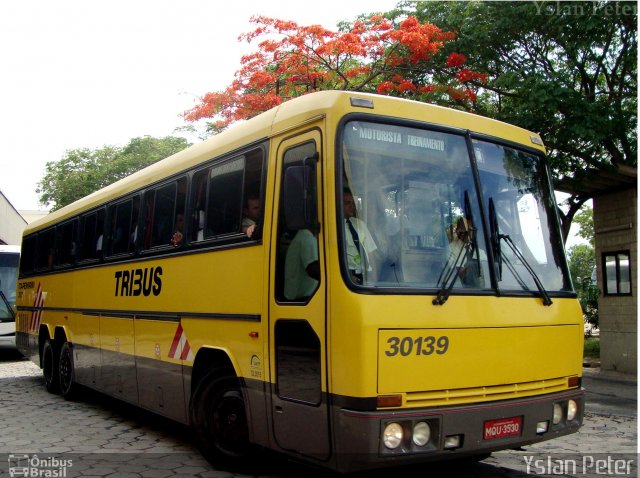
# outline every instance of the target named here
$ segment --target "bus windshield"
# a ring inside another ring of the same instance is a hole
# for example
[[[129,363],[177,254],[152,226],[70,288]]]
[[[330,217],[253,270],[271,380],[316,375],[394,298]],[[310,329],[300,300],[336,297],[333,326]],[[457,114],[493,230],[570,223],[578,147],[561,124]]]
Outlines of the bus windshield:
[[[16,285],[18,272],[19,254],[15,253],[0,252],[0,320],[7,319],[13,319],[14,315],[14,309],[16,298]]]
[[[345,124],[341,144],[343,184],[342,199],[343,265],[348,280],[365,287],[399,288],[418,291],[426,289],[473,292],[490,289],[531,292],[569,290],[570,286],[562,266],[562,245],[553,209],[554,205],[545,168],[538,156],[484,141],[473,140],[473,157],[464,134],[361,121],[350,121]],[[481,191],[475,185],[472,163],[476,159]]]

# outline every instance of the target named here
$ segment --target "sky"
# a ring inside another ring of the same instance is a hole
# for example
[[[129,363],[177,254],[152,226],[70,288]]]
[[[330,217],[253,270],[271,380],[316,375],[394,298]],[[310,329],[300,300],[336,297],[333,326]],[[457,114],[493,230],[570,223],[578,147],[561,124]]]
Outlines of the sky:
[[[320,24],[334,30],[338,22],[353,19],[361,13],[385,12],[394,8],[399,0],[325,0],[314,4],[299,1],[237,0],[227,8],[218,0],[111,0],[107,3],[82,0],[22,0],[0,3],[0,138],[0,190],[17,210],[44,210],[35,191],[44,174],[47,162],[60,160],[66,151],[84,147],[94,149],[107,145],[125,145],[133,138],[148,135],[156,137],[179,134],[174,129],[185,125],[180,115],[196,104],[197,98],[207,92],[222,90],[231,82],[240,65],[241,56],[252,51],[252,46],[238,41],[238,36],[253,29],[249,19],[256,14],[296,21],[302,25]]]
[[[93,149],[108,145],[126,145],[132,138],[148,135],[158,137],[175,134],[174,128],[185,125],[179,114],[193,107],[198,97],[209,91],[222,90],[232,81],[242,55],[251,51],[251,45],[238,42],[238,36],[253,29],[249,20],[255,14],[296,21],[303,25],[319,24],[334,30],[340,20],[353,20],[358,14],[389,11],[395,7],[397,0],[325,0],[321,2],[237,0],[228,5],[218,0],[111,0],[105,3],[82,0],[21,0],[0,3],[0,183],[0,190],[17,210],[44,209],[35,191],[44,174],[47,162],[60,160],[67,150],[86,147]]]

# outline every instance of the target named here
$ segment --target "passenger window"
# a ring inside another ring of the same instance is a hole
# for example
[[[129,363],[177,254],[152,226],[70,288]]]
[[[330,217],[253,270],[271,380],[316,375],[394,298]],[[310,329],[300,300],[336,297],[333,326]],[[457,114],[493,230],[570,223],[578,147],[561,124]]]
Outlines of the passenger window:
[[[53,264],[54,238],[54,229],[50,229],[38,234],[36,254],[36,270],[45,270],[51,268]]]
[[[264,154],[262,148],[245,154],[246,159],[242,199],[243,201],[241,231],[249,238],[253,240],[259,239],[262,233],[263,217],[263,199],[262,195],[263,169],[263,162]]]
[[[21,257],[20,258],[20,270],[22,274],[28,274],[34,271],[35,267],[35,261],[37,246],[36,242],[37,240],[37,235],[33,235],[28,237],[23,240]]]
[[[73,220],[57,227],[56,232],[56,248],[58,252],[56,262],[56,266],[67,266],[74,263],[76,256],[76,247],[78,222],[77,220]]]
[[[243,179],[244,179],[245,157],[241,156],[230,161],[214,166],[211,170],[209,178],[209,192],[208,199],[205,238],[240,232],[241,224]]]
[[[185,204],[186,194],[186,177],[149,191],[145,195],[145,230],[143,248],[148,249],[172,245],[177,247],[183,244]]]
[[[137,227],[139,207],[139,198],[135,197],[110,207],[109,211],[110,227],[109,256],[125,254],[134,252],[137,239]]]
[[[262,202],[262,194],[264,150],[260,148],[194,173],[192,183],[192,196],[193,212],[190,219],[189,234],[192,241],[221,238],[242,233],[252,239],[260,238],[263,213]]]
[[[105,213],[103,208],[99,211],[82,216],[80,222],[81,241],[80,246],[80,255],[79,260],[90,260],[100,258],[102,251]]]
[[[191,241],[202,241],[204,238],[206,212],[207,196],[207,180],[209,173],[209,169],[201,171],[194,174],[192,182],[192,193],[193,197],[192,201],[193,207],[193,213],[191,221],[190,237]]]

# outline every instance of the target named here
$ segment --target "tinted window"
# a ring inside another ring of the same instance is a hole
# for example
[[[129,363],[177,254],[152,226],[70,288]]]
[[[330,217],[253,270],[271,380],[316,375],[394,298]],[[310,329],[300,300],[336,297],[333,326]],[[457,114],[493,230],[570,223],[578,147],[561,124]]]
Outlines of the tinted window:
[[[27,274],[33,272],[35,265],[36,244],[37,238],[36,234],[31,236],[23,239],[22,252],[20,259],[20,270],[21,274]]]
[[[116,255],[130,253],[134,252],[137,238],[137,222],[139,207],[139,198],[136,197],[110,207],[109,211],[110,225],[110,238],[108,255]]]
[[[242,189],[244,174],[245,160],[243,156],[212,168],[209,177],[209,194],[207,208],[207,226],[205,238],[225,234],[240,232],[242,205]]]
[[[143,248],[147,249],[171,245],[178,246],[182,244],[182,236],[184,232],[184,222],[186,191],[186,178],[182,178],[149,191],[145,195],[145,227]]]
[[[262,204],[262,177],[264,153],[263,149],[257,149],[194,173],[192,185],[192,199],[193,209],[188,232],[192,241],[197,241],[244,233],[253,240],[260,237],[263,211]]]
[[[51,268],[53,264],[54,228],[49,230],[38,233],[36,256],[36,270],[43,270]]]
[[[71,265],[75,261],[77,237],[77,220],[74,220],[61,225],[56,228],[56,248],[58,252],[56,263],[57,266]]]
[[[104,220],[105,216],[104,209],[99,210],[99,211],[82,216],[80,220],[80,232],[81,236],[80,245],[80,260],[98,259],[102,255],[104,224]]]

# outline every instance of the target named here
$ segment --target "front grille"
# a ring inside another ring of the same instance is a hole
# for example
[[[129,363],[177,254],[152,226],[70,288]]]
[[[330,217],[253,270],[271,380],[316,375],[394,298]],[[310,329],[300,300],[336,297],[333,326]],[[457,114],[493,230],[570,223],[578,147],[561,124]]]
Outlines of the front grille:
[[[426,407],[456,405],[510,399],[557,392],[568,389],[566,377],[529,382],[468,388],[418,392],[407,392],[406,397],[406,407]]]

